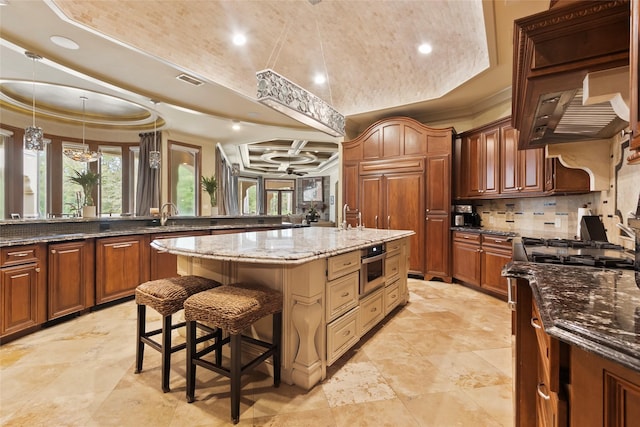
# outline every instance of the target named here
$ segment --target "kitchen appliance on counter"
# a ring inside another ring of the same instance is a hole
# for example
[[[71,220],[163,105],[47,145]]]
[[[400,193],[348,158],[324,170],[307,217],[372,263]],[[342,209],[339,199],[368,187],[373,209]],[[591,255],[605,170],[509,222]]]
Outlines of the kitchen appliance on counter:
[[[453,216],[453,226],[477,227],[481,227],[481,219],[479,214],[475,212],[473,205],[454,205],[453,208],[454,215]]]

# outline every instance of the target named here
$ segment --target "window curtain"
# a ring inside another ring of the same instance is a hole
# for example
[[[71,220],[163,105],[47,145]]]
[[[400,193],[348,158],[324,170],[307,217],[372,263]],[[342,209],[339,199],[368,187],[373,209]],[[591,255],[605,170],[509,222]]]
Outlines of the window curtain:
[[[238,200],[238,177],[232,175],[232,165],[228,163],[225,156],[221,151],[219,147],[216,147],[216,174],[219,178],[218,195],[219,215],[239,215]]]
[[[157,132],[157,138],[154,139],[154,132],[139,134],[140,138],[139,153],[138,177],[136,191],[136,216],[149,216],[151,207],[160,208],[160,168],[156,169],[149,167],[149,151],[161,151],[161,132]]]

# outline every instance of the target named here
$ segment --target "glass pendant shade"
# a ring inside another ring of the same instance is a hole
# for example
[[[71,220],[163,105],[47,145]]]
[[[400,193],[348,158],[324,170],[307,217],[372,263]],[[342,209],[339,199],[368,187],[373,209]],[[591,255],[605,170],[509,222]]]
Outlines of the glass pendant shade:
[[[161,153],[158,151],[150,151],[149,154],[149,164],[150,168],[155,169],[159,169],[161,164]]]
[[[42,57],[32,52],[26,51],[25,55],[33,61],[32,98],[32,126],[26,127],[23,139],[25,149],[27,150],[44,151],[46,141],[44,139],[42,128],[36,126],[35,123],[35,61],[42,59]]]
[[[256,72],[257,82],[257,100],[262,103],[302,123],[335,137],[345,136],[345,118],[328,103],[270,69]]]
[[[44,150],[45,140],[44,142],[43,132],[42,128],[33,126],[28,126],[25,130],[23,139],[24,143],[24,148],[28,150],[33,150],[40,151]]]
[[[85,103],[88,98],[81,95],[82,103],[83,118],[82,125],[82,148],[68,148],[63,150],[63,154],[67,157],[75,161],[86,163],[94,162],[99,160],[102,156],[102,153],[98,151],[90,151],[85,143]]]

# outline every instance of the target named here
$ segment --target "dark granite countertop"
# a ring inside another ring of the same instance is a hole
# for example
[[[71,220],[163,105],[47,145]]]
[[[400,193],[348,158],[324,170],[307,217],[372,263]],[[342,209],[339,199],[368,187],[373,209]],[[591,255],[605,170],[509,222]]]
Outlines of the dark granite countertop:
[[[620,270],[565,266],[524,262],[511,262],[504,267],[502,276],[527,279],[540,312],[542,324],[549,335],[632,369],[640,373],[640,289],[636,283],[635,272],[631,270]]]
[[[456,226],[452,226],[450,229],[453,231],[469,232],[473,233],[484,234],[500,235],[501,236],[514,237],[519,235],[519,233],[513,231],[499,230],[488,229],[483,227]]]

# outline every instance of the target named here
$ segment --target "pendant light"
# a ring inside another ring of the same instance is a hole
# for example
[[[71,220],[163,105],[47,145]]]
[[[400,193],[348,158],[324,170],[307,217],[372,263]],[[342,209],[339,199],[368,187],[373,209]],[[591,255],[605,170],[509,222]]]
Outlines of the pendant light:
[[[152,169],[159,169],[161,165],[161,154],[157,147],[157,114],[154,110],[155,117],[154,124],[154,138],[152,150],[149,153],[149,167]],[[153,100],[154,107],[157,103]]]
[[[35,64],[36,60],[42,60],[41,56],[26,50],[25,55],[33,61],[32,94],[32,126],[26,127],[23,139],[25,150],[43,151],[45,144],[42,128],[36,127],[35,122]]]
[[[84,96],[79,97],[82,101],[82,149],[78,148],[68,148],[63,150],[64,155],[69,158],[75,161],[87,163],[94,162],[98,160],[102,157],[102,153],[98,151],[93,151],[89,150],[85,142],[85,126],[86,102],[88,98]]]

